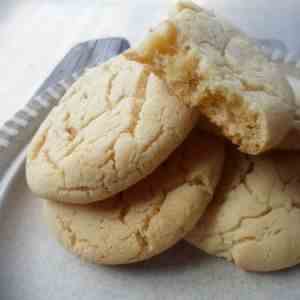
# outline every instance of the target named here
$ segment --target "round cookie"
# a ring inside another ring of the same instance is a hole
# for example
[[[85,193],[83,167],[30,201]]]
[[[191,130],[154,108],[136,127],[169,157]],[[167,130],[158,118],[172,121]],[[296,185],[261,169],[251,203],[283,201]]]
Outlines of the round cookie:
[[[102,264],[125,264],[143,260],[158,254],[170,247],[185,236],[193,227],[202,215],[207,205],[211,199],[222,169],[224,154],[223,143],[203,133],[193,131],[184,143],[156,170],[148,177],[127,190],[120,193],[108,201],[103,201],[87,205],[80,205],[68,204],[47,200],[45,204],[44,210],[47,221],[61,243],[73,253],[91,262]]]
[[[189,108],[174,96],[170,95],[164,82],[153,73],[150,67],[137,62],[129,61],[121,55],[98,67],[88,70],[69,90],[43,123],[30,144],[28,151],[26,169],[27,181],[32,191],[40,197],[58,201],[85,204],[106,199],[129,187],[149,174],[164,161],[177,146],[182,143],[197,121],[198,114],[195,109]]]
[[[215,199],[207,209],[202,219],[185,239],[190,243],[210,254],[223,257],[233,262],[241,268],[250,271],[273,271],[293,266],[300,262],[300,153],[279,152],[257,157],[248,156],[231,149],[228,154],[224,168],[224,174],[216,192]]]

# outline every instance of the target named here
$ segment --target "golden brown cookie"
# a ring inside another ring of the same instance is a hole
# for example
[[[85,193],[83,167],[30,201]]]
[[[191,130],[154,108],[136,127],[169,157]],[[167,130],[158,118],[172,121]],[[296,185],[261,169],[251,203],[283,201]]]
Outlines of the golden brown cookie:
[[[106,199],[129,187],[148,175],[162,163],[178,145],[182,143],[197,121],[198,113],[170,94],[164,82],[154,74],[149,66],[127,60],[121,55],[100,66],[87,71],[69,90],[43,123],[30,144],[28,151],[26,169],[27,181],[32,191],[40,197],[58,201],[85,204]]]
[[[203,133],[194,131],[180,147],[152,174],[136,185],[108,200],[86,205],[67,204],[53,201],[45,201],[45,215],[48,222],[58,239],[65,247],[73,253],[89,261],[101,264],[125,264],[143,260],[158,254],[172,246],[190,231],[202,215],[207,205],[211,199],[222,169],[224,154],[223,143],[218,140]]]
[[[227,156],[223,176],[216,193],[215,199],[207,209],[203,217],[186,239],[190,243],[210,254],[223,257],[233,262],[241,268],[250,271],[273,271],[293,266],[300,263],[300,157],[299,153],[282,152],[259,156],[248,156],[231,149]]]

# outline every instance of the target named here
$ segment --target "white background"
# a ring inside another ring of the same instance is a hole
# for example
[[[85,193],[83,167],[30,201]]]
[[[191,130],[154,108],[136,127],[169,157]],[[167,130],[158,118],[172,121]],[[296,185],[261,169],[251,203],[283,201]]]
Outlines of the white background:
[[[142,37],[145,30],[156,23],[162,16],[167,14],[167,8],[171,1],[165,0],[75,0],[0,0],[0,125],[25,104],[56,64],[74,44],[84,40],[106,36],[123,36],[129,39],[131,43],[135,43]],[[300,0],[253,0],[249,1],[233,0],[199,0],[198,2],[207,6],[226,16],[253,36],[263,38],[275,38],[283,40],[290,50],[296,52],[300,49],[300,40],[298,33],[300,29]]]

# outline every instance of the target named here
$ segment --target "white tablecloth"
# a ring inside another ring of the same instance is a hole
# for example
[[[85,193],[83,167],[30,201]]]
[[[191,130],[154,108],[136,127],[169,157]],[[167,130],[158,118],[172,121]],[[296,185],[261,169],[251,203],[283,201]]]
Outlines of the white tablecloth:
[[[167,14],[167,8],[171,1],[165,0],[78,0],[74,1],[70,0],[0,0],[0,97],[1,101],[0,116],[0,125],[25,104],[56,64],[74,44],[84,40],[106,36],[124,36],[134,43],[142,37],[145,29],[156,23],[162,16]],[[296,0],[279,1],[275,0],[254,0],[250,1],[230,0],[199,0],[198,2],[207,6],[226,16],[252,35],[262,38],[275,38],[282,39],[290,49],[296,53],[300,48],[300,39],[296,39],[300,25],[300,1]]]

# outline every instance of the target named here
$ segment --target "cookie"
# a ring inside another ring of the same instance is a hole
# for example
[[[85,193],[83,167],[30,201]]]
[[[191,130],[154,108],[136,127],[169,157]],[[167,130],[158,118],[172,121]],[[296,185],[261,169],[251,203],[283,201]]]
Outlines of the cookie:
[[[248,156],[231,149],[227,156],[222,179],[218,187],[214,201],[207,209],[204,216],[190,234],[186,237],[187,241],[212,255],[223,257],[233,262],[241,268],[250,271],[259,271],[263,272],[277,270],[293,266],[300,262],[300,153],[281,152],[258,156]]]
[[[286,79],[281,74],[276,65],[270,62],[252,40],[222,19],[190,2],[180,2],[171,16],[146,37],[143,43],[135,49],[130,50],[125,54],[129,59],[149,64],[166,82],[172,92],[190,106],[196,107],[213,123],[219,127],[223,134],[231,141],[239,146],[240,151],[251,154],[257,154],[278,146],[287,133],[291,129],[294,112],[294,95]]]
[[[26,172],[28,184],[32,191],[40,197],[58,201],[85,204],[106,199],[129,187],[148,175],[163,162],[186,137],[196,123],[198,115],[197,110],[190,108],[168,92],[167,88],[163,81],[154,74],[150,67],[137,62],[129,61],[121,55],[102,65],[89,70],[72,86],[43,123],[30,144],[27,157]]]
[[[170,247],[183,237],[192,229],[203,213],[207,205],[211,199],[222,169],[224,154],[223,143],[214,138],[195,130],[179,148],[157,169],[151,175],[127,190],[120,193],[108,201],[103,201],[87,205],[77,205],[45,200],[44,210],[47,221],[61,243],[72,252],[86,260],[101,264],[125,264],[143,260],[158,254]]]

